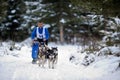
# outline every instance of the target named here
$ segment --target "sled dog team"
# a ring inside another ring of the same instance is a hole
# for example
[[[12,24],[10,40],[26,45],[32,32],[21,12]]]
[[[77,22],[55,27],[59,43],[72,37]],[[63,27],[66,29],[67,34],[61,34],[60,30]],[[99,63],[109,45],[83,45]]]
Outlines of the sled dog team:
[[[39,66],[44,67],[46,62],[48,61],[48,64],[49,68],[54,68],[56,63],[57,63],[58,54],[58,50],[57,47],[51,48],[52,49],[48,48],[47,44],[48,46],[48,40],[50,36],[49,33],[48,29],[45,27],[43,22],[41,21],[39,21],[37,25],[33,30],[31,34],[32,44],[32,59],[33,57],[32,63],[36,63],[37,59],[38,61]],[[36,43],[37,40],[38,43]]]
[[[38,64],[39,66],[44,68],[45,66],[45,64],[48,60],[48,67],[54,69],[56,64],[57,64],[58,56],[58,51],[57,47],[52,47],[51,49],[46,45],[43,43],[44,44],[40,43],[39,45],[38,58]]]

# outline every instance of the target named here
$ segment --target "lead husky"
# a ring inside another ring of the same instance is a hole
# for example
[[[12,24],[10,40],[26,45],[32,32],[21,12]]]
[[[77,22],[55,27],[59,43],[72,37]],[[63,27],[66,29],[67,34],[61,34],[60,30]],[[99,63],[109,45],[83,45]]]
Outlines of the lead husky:
[[[38,60],[38,65],[42,67],[44,67],[45,61],[46,63],[46,58],[47,48],[45,44],[40,44],[39,47]]]

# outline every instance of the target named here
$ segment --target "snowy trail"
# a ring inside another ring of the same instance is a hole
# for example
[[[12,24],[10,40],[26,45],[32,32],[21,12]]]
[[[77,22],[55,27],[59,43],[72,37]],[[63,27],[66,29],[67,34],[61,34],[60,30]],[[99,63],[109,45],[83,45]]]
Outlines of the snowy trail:
[[[97,71],[91,67],[85,68],[79,66],[73,65],[75,64],[70,63],[69,58],[71,54],[71,53],[76,52],[76,46],[72,46],[66,45],[63,46],[59,45],[58,48],[58,61],[57,65],[55,69],[49,69],[46,65],[45,68],[43,68],[40,67],[36,64],[32,64],[31,61],[32,61],[31,54],[31,48],[26,47],[26,46],[21,49],[21,51],[14,51],[14,55],[13,57],[12,51],[11,55],[0,56],[0,73],[3,73],[1,74],[0,75],[1,80],[104,80],[102,76],[103,76],[102,73],[104,72],[100,71]],[[20,54],[16,56],[15,53],[18,54],[16,53]],[[107,76],[105,80],[109,79]],[[119,78],[118,76],[116,80],[119,80]],[[119,74],[120,72],[120,71],[118,72]],[[115,73],[114,76],[116,75]]]
[[[78,80],[76,79],[78,75],[74,75],[76,74],[72,73],[78,71],[78,69],[72,69],[75,67],[71,64],[70,64],[69,60],[69,56],[68,56],[69,51],[65,49],[65,48],[61,46],[62,47],[57,48],[59,49],[59,54],[58,63],[56,67],[56,69],[49,69],[47,66],[45,69],[40,67],[36,64],[35,65],[31,64],[31,53],[24,48],[24,49],[21,51],[25,53],[22,53],[20,52],[18,57],[13,57],[12,55],[8,55],[0,58],[0,68],[1,66],[2,70],[0,70],[0,72],[8,73],[6,75],[4,74],[0,74],[1,77],[2,75],[2,79],[7,80],[7,79],[12,80],[71,80],[69,79],[74,80]]]

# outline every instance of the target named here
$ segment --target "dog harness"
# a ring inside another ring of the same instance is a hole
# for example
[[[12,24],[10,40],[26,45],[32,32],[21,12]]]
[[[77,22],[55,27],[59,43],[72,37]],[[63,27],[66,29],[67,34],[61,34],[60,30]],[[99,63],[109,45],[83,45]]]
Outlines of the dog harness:
[[[37,34],[37,38],[41,39],[45,38],[45,28],[43,26],[42,33],[39,32],[39,27],[37,27],[36,34]]]

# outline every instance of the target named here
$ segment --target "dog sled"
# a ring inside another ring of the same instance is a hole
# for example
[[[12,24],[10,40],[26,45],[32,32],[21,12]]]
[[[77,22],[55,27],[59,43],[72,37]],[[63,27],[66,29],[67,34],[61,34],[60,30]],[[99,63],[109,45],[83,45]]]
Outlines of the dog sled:
[[[45,64],[48,60],[48,67],[50,68],[54,68],[55,64],[57,63],[58,55],[58,51],[57,47],[52,47],[51,49],[43,42],[38,43],[40,42],[36,42],[32,47],[32,56],[33,60],[36,60],[32,62],[33,64],[36,63],[37,59],[38,60],[38,64],[40,67],[44,67]]]

